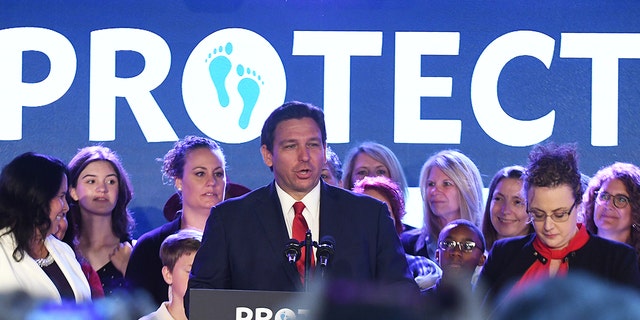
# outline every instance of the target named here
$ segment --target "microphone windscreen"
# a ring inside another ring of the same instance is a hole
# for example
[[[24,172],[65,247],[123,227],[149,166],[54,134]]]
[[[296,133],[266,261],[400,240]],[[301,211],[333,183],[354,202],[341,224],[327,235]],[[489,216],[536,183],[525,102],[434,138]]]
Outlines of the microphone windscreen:
[[[289,239],[285,244],[286,246],[293,245],[299,245],[299,241],[298,241],[295,239]]]
[[[301,253],[301,249],[300,242],[294,239],[289,239],[285,245],[284,248],[284,252],[285,256],[290,263],[295,263],[300,257]]]
[[[320,244],[325,244],[333,246],[335,246],[335,240],[332,236],[328,235],[326,235],[322,237],[320,241]]]

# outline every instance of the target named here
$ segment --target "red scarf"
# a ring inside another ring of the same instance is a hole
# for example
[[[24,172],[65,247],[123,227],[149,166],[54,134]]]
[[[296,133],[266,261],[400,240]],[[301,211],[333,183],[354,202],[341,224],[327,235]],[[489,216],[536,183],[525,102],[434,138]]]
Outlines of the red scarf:
[[[514,286],[509,295],[519,292],[524,288],[529,286],[530,284],[549,277],[550,260],[562,260],[556,275],[559,276],[565,276],[569,267],[568,259],[565,259],[569,254],[583,247],[589,241],[589,235],[582,224],[577,224],[578,230],[576,234],[570,241],[567,247],[557,250],[553,250],[546,245],[536,236],[534,237],[533,246],[536,252],[535,254],[539,256]]]

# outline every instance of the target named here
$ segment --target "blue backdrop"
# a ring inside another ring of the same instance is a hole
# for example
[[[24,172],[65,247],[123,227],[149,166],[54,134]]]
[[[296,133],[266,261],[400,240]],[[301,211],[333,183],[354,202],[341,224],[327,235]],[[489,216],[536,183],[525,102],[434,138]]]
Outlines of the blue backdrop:
[[[68,162],[79,147],[99,143],[118,151],[134,183],[135,197],[131,206],[138,224],[136,236],[165,221],[160,211],[174,187],[163,184],[158,161],[177,139],[188,134],[205,135],[220,141],[227,157],[229,180],[254,188],[270,182],[271,174],[260,158],[258,136],[263,121],[271,110],[289,99],[310,102],[325,108],[330,145],[343,158],[349,148],[369,139],[390,146],[403,164],[410,186],[417,186],[420,166],[432,154],[444,148],[459,149],[475,161],[484,177],[485,186],[501,166],[525,163],[530,146],[543,141],[578,142],[583,172],[589,175],[614,161],[638,162],[638,78],[640,74],[640,3],[636,1],[336,1],[245,1],[0,1],[0,161],[3,165],[22,152],[31,151],[52,154]]]

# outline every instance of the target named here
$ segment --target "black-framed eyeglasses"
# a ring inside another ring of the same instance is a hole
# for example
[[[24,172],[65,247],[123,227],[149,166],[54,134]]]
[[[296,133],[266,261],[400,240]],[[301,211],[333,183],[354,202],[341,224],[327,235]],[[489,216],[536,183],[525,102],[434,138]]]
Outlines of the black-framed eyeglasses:
[[[579,202],[575,201],[567,211],[557,212],[552,213],[548,214],[544,212],[536,210],[532,211],[527,208],[527,212],[531,220],[535,222],[541,222],[546,221],[547,217],[549,217],[555,222],[563,222],[567,221],[576,204]]]
[[[467,253],[472,252],[474,248],[482,249],[478,248],[475,242],[473,241],[466,241],[460,242],[453,240],[444,240],[439,242],[439,248],[443,250],[449,250],[453,251],[457,248],[461,251]]]
[[[605,191],[597,191],[595,192],[596,196],[596,200],[601,204],[606,204],[609,200],[613,199],[613,204],[616,208],[621,209],[626,207],[629,205],[630,201],[629,197],[625,196],[626,195],[619,194],[613,195]]]

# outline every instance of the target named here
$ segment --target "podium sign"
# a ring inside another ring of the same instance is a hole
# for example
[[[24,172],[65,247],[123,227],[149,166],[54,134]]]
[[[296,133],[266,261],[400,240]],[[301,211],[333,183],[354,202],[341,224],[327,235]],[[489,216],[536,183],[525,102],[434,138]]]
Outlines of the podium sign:
[[[232,320],[249,320],[290,319],[307,319],[312,300],[310,294],[299,292],[261,291],[245,290],[199,289],[192,289],[190,291],[190,308],[189,312],[191,320],[209,319]]]

